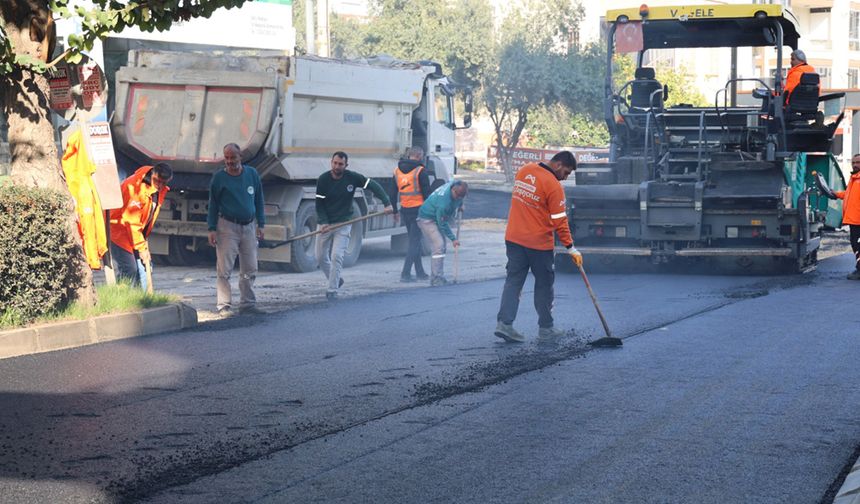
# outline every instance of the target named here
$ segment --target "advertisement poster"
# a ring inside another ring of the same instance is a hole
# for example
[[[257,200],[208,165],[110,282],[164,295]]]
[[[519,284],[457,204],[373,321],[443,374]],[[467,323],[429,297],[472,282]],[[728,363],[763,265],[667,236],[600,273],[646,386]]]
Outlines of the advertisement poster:
[[[68,73],[67,67],[59,67],[54,70],[53,75],[49,77],[50,99],[50,108],[56,111],[63,111],[72,108],[74,104],[71,92],[71,82]]]
[[[93,178],[103,209],[108,210],[122,207],[122,198],[117,166],[110,128],[108,122],[94,122],[83,124],[83,130],[88,152],[96,168]]]

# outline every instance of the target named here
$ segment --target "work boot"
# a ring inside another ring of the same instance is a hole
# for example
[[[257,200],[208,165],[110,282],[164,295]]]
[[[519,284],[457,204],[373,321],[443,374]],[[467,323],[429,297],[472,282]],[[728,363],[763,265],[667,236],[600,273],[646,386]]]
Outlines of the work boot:
[[[850,280],[860,280],[860,270],[855,270],[855,271],[849,274],[846,278]]]
[[[329,291],[327,292],[326,293],[326,297],[327,301],[336,301],[338,296],[336,291]]]
[[[435,278],[431,281],[431,286],[444,286],[448,284],[448,282],[445,278],[440,276]]]
[[[411,283],[415,282],[415,278],[410,275],[411,274],[407,274],[405,275],[401,275],[400,280],[401,283]]]
[[[267,313],[262,310],[255,305],[251,305],[239,308],[239,315],[262,315]]]
[[[525,337],[513,328],[512,324],[507,324],[501,321],[498,321],[494,334],[498,337],[510,343],[520,343],[525,341]]]
[[[419,271],[421,272],[416,272],[416,276],[415,278],[420,281],[425,281],[429,279],[429,276],[423,271]]]
[[[223,318],[227,318],[231,316],[232,316],[232,311],[230,306],[225,306],[218,309],[218,313],[219,317]]]
[[[538,336],[538,343],[542,344],[547,343],[556,343],[559,339],[565,335],[565,332],[561,330],[554,327],[550,327],[544,328],[543,327],[539,329]]]

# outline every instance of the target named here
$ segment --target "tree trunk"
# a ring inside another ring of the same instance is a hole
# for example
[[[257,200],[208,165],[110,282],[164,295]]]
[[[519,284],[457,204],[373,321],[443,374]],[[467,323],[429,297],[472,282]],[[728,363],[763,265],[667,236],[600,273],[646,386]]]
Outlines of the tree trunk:
[[[72,201],[62,170],[54,138],[54,129],[50,119],[48,82],[44,76],[28,70],[19,70],[0,78],[0,102],[8,124],[8,139],[11,153],[10,178],[14,184],[52,189],[65,194]],[[6,23],[7,34],[17,54],[24,54],[44,60],[49,59],[55,38],[50,12],[44,0],[13,0],[0,6],[0,16]],[[66,221],[68,234],[77,245],[78,265],[78,284],[68,286],[79,302],[91,305],[96,301],[92,272],[85,258],[76,222],[77,218],[74,209],[70,204]]]

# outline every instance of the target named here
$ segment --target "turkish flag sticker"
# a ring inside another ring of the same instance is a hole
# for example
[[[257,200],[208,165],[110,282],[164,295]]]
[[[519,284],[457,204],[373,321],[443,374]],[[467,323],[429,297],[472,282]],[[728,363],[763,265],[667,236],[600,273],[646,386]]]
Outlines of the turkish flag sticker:
[[[616,29],[615,36],[616,52],[621,53],[640,52],[644,47],[644,42],[643,38],[642,25],[641,21],[631,21],[621,25]]]

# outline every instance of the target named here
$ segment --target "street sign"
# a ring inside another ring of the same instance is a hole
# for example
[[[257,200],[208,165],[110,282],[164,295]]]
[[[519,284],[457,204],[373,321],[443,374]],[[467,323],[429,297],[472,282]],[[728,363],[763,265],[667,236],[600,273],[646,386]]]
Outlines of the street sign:
[[[100,114],[107,100],[108,87],[104,73],[97,63],[84,54],[81,62],[77,64],[71,64],[61,60],[51,71],[48,77],[50,94],[49,105],[54,112],[68,120],[86,121],[94,118]]]
[[[87,151],[96,168],[93,179],[103,209],[108,210],[122,207],[123,203],[117,166],[110,128],[107,122],[98,121],[90,123],[82,123],[83,132]]]

